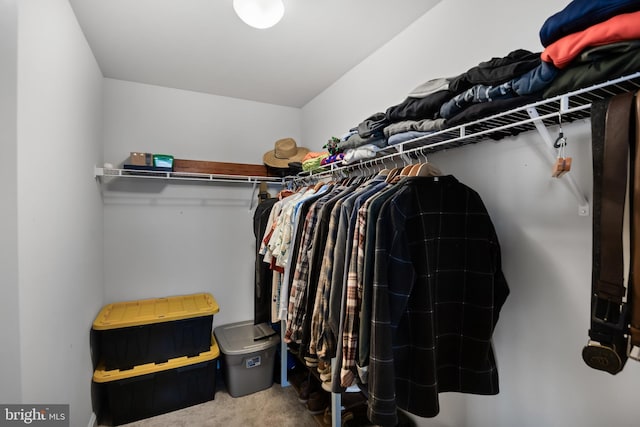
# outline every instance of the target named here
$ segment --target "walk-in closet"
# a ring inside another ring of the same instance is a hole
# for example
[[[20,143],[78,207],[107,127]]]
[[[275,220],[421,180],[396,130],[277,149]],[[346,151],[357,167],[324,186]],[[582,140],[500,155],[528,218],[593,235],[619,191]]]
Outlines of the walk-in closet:
[[[199,294],[210,303],[216,354],[206,361],[216,379],[210,400],[131,422],[130,426],[181,425],[499,427],[632,426],[640,371],[639,318],[634,317],[635,230],[640,224],[634,216],[637,124],[635,94],[640,88],[638,2],[455,0],[397,2],[284,1],[284,15],[273,28],[253,29],[237,18],[233,0],[7,0],[0,2],[0,133],[4,155],[0,175],[0,269],[3,307],[0,311],[0,425],[47,413],[71,427],[110,425],[101,418],[95,375],[97,351],[92,326],[102,308],[114,303]],[[274,353],[241,361],[247,369],[273,363],[266,388],[234,397],[222,327],[245,322],[267,325]],[[226,165],[234,172],[131,169],[132,153],[152,153],[191,165]],[[507,64],[509,78],[490,86],[461,78],[473,70],[482,74],[485,64]],[[417,102],[442,91],[426,122],[407,124],[407,115],[425,107]],[[364,133],[371,143],[361,151],[334,151]],[[607,41],[594,41],[586,30],[613,19],[622,25],[600,30]],[[293,164],[279,162],[278,153],[286,144],[298,154]],[[553,33],[546,24],[561,11],[560,22]],[[576,37],[554,50],[546,48],[564,37]],[[320,153],[326,164],[306,167]],[[403,123],[393,135],[382,130]]]

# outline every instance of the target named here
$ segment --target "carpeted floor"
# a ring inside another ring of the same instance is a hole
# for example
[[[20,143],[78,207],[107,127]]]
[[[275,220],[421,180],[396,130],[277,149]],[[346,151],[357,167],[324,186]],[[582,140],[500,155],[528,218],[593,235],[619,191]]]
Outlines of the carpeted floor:
[[[123,425],[129,427],[251,427],[255,426],[274,427],[315,427],[319,425],[307,410],[304,404],[300,403],[295,389],[291,386],[283,388],[278,384],[274,384],[271,388],[245,396],[234,398],[229,395],[223,381],[219,381],[214,400],[176,411]]]

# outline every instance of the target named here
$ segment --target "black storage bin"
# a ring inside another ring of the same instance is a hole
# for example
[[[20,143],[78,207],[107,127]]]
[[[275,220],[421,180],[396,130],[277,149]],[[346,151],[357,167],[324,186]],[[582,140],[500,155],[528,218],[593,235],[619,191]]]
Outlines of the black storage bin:
[[[103,363],[106,370],[127,369],[146,363],[160,363],[179,356],[195,356],[208,350],[211,344],[213,315],[220,310],[212,295],[204,293],[191,295],[133,301],[110,304],[104,307],[95,319],[92,330],[92,343],[96,361]]]
[[[101,424],[119,425],[158,415],[215,399],[217,359],[219,355],[219,348],[214,338],[210,337],[210,350],[195,357],[182,357],[172,359],[165,363],[140,365],[128,370],[106,370],[102,365],[94,372],[93,383],[97,398],[97,413]]]

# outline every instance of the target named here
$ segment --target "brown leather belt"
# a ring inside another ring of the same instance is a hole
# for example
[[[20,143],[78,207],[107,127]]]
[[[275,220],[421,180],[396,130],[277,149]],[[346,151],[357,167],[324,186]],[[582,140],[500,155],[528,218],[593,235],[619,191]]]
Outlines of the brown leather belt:
[[[634,160],[633,164],[634,168],[633,179],[632,183],[633,193],[632,203],[633,209],[631,231],[632,229],[632,248],[631,255],[632,259],[631,270],[631,279],[629,303],[632,308],[631,312],[630,331],[630,339],[628,356],[640,362],[640,97],[637,92],[635,99],[635,129]]]
[[[590,367],[615,374],[622,370],[627,359],[627,337],[629,330],[629,305],[625,299],[627,292],[624,282],[623,236],[625,201],[627,193],[631,114],[634,93],[625,93],[606,100],[594,102],[592,106],[592,137],[594,193],[593,210],[593,263],[590,342],[583,350],[582,355],[584,360]]]

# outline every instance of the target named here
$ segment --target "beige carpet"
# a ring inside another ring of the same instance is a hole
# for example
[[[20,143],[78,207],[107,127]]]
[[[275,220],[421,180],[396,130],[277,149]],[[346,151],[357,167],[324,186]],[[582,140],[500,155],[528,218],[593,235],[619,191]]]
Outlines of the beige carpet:
[[[231,397],[227,392],[223,381],[219,381],[214,400],[162,415],[123,425],[129,427],[250,427],[254,426],[279,427],[317,427],[318,424],[303,404],[298,401],[295,389],[291,386],[283,388],[278,384],[274,384],[271,388],[238,398]]]

